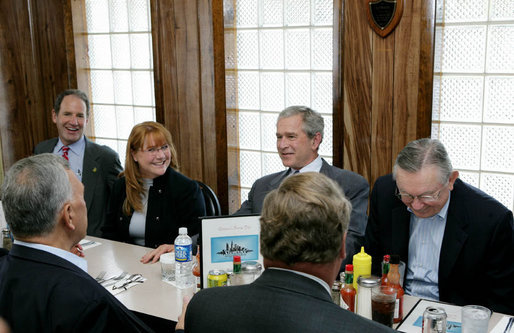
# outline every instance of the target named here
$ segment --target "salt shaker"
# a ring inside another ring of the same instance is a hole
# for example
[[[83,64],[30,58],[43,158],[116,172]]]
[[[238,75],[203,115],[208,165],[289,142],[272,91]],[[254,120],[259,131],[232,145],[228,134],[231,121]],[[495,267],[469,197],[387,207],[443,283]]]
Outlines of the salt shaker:
[[[242,284],[247,284],[251,283],[257,278],[260,276],[262,268],[261,264],[255,261],[246,261],[241,264],[241,270]]]
[[[357,291],[356,309],[356,313],[368,319],[372,320],[371,292],[372,288],[379,286],[381,281],[380,277],[378,277],[371,275],[362,275],[358,277],[358,283],[359,287]]]

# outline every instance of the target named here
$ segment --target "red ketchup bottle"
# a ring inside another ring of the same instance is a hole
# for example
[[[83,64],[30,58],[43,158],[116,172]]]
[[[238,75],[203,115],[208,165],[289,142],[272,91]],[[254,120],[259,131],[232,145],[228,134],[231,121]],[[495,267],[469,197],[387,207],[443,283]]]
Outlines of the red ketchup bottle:
[[[345,267],[345,280],[340,292],[341,294],[341,300],[340,305],[341,307],[355,313],[355,305],[356,291],[353,285],[353,265],[348,263]]]

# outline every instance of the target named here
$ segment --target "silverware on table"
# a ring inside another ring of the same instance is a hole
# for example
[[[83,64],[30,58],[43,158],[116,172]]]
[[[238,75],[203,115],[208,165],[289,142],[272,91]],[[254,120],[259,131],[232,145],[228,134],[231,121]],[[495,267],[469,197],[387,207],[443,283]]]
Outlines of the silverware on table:
[[[127,278],[113,285],[112,290],[120,289],[124,288],[123,289],[127,290],[128,285],[129,285],[132,283],[142,283],[144,282],[143,277],[141,274],[132,274]]]
[[[113,285],[119,281],[125,278],[128,274],[128,272],[123,272],[118,276],[107,279],[101,283],[102,286],[107,287]]]
[[[101,283],[105,281],[104,276],[105,278],[106,272],[107,271],[101,271],[95,279],[98,283]]]

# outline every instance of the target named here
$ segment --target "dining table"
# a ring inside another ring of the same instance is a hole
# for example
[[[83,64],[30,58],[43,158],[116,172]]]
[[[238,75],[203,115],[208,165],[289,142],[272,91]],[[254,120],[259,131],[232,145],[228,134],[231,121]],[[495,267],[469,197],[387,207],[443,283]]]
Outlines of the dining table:
[[[129,309],[147,318],[159,318],[172,322],[173,328],[182,310],[183,296],[192,297],[196,288],[180,289],[168,282],[162,280],[160,262],[144,264],[139,261],[143,255],[152,250],[151,248],[95,237],[88,236],[80,243],[84,244],[84,254],[88,264],[88,273],[96,279],[100,274],[105,277],[118,276],[123,272],[130,274],[140,274],[146,280],[114,296]]]
[[[163,281],[161,277],[161,270],[159,262],[146,264],[141,263],[140,258],[153,249],[151,248],[95,237],[87,236],[81,243],[85,245],[84,250],[85,258],[88,263],[88,273],[95,278],[100,275],[107,276],[116,276],[123,272],[130,274],[141,274],[146,280],[114,296],[129,309],[148,321],[163,320],[169,324],[164,325],[160,324],[161,327],[174,327],[182,310],[183,297],[193,297],[196,287],[181,290],[169,282]],[[405,318],[421,299],[410,295],[404,295],[403,312]],[[502,319],[505,321],[506,316],[500,313],[493,312],[490,318],[488,332],[491,332]],[[399,327],[399,322],[392,327]]]

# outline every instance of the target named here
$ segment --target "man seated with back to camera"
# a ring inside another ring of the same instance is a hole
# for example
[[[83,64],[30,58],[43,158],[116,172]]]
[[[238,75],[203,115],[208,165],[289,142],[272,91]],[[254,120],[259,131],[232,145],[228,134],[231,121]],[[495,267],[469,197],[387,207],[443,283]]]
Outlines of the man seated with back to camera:
[[[84,187],[70,168],[68,162],[56,155],[46,153],[23,159],[14,164],[7,173],[1,189],[1,197],[6,219],[14,236],[14,243],[9,254],[0,257],[0,316],[6,320],[13,332],[152,332],[149,328],[102,286],[87,273],[87,263],[85,259],[71,253],[77,243],[86,236],[87,224],[87,210],[83,195]]]
[[[404,288],[406,293],[429,299],[433,299],[460,305],[479,304],[498,312],[514,314],[514,232],[512,212],[492,197],[459,179],[459,172],[454,170],[445,148],[440,141],[426,138],[410,142],[398,155],[392,174],[381,177],[376,180],[370,199],[370,212],[366,235],[366,252],[372,255],[373,273],[380,274],[380,263],[384,254],[398,254],[406,264]]]
[[[394,332],[390,328],[357,315],[341,308],[332,301],[330,288],[345,256],[345,239],[350,217],[351,205],[335,182],[321,173],[307,172],[289,177],[282,182],[279,187],[268,194],[264,201],[260,222],[260,245],[265,267],[263,274],[252,283],[248,285],[204,289],[197,293],[190,301],[185,312],[185,331],[190,332],[218,332],[229,331],[260,332]],[[183,314],[177,327],[182,327]]]

